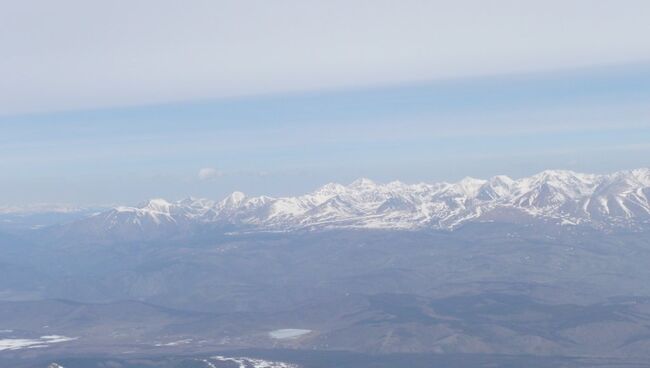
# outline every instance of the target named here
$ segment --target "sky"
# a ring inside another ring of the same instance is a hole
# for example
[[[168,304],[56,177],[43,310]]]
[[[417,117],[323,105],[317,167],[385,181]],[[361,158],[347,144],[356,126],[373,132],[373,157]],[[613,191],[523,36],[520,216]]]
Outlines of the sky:
[[[0,55],[0,206],[64,203],[83,205],[132,204],[154,197],[180,199],[189,196],[220,198],[237,189],[251,195],[292,195],[308,191],[328,182],[346,183],[363,176],[382,182],[398,179],[407,182],[455,181],[466,176],[487,177],[500,174],[521,177],[546,169],[604,172],[650,166],[650,37],[650,1],[399,1],[97,1],[17,2],[1,1]]]

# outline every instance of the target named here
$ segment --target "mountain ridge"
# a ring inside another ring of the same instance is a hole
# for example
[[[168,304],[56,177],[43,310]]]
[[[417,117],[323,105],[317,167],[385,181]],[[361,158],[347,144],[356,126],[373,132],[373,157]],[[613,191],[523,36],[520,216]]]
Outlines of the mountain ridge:
[[[587,174],[564,170],[546,170],[532,176],[516,179],[500,175],[485,180],[467,177],[455,183],[448,182],[407,184],[397,181],[381,184],[365,178],[359,179],[346,186],[336,183],[328,183],[310,193],[292,197],[247,196],[237,191],[220,201],[192,198],[172,202],[159,198],[150,200],[135,206],[119,206],[66,225],[66,232],[98,232],[121,238],[134,239],[162,235],[166,236],[193,231],[204,226],[237,228],[255,231],[285,231],[340,228],[453,230],[467,222],[478,221],[490,222],[499,221],[542,221],[561,225],[586,226],[603,230],[619,228],[631,229],[650,224],[650,168],[642,168],[606,174]]]

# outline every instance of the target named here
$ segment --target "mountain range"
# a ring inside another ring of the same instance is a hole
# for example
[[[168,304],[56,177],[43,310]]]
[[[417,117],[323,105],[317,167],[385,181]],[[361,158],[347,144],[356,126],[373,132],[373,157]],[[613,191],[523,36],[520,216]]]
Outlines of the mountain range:
[[[565,226],[585,226],[603,231],[639,229],[650,225],[650,169],[642,168],[599,175],[579,173],[565,170],[548,170],[529,177],[515,179],[501,175],[485,180],[467,177],[455,183],[432,183],[406,184],[396,181],[385,184],[378,184],[368,179],[359,179],[348,185],[329,183],[308,194],[292,197],[247,196],[240,192],[234,192],[221,201],[191,198],[173,202],[162,199],[152,199],[136,206],[118,206],[57,227],[58,235],[83,235],[108,239],[133,240],[183,236],[211,229],[242,232],[311,230],[345,228],[435,230],[453,230],[469,222],[542,223]]]
[[[121,367],[141,367],[143,357],[157,362],[170,356],[206,359],[211,356],[245,356],[298,363],[305,367],[327,367],[293,359],[294,354],[381,354],[399,354],[399,363],[346,365],[382,367],[430,367],[432,360],[458,356],[460,363],[441,362],[440,366],[645,367],[650,355],[650,241],[650,169],[645,168],[598,175],[554,170],[519,179],[498,176],[485,180],[466,178],[456,183],[378,184],[364,178],[347,185],[327,184],[309,194],[293,197],[250,197],[236,191],[221,201],[191,198],[175,202],[155,198],[139,205],[103,209],[10,211],[0,216],[0,315],[0,367],[42,367],[54,361],[67,368],[121,366],[104,360],[115,357],[136,360]],[[239,349],[272,349],[274,356],[228,353]],[[295,338],[277,338],[276,331],[310,331]],[[44,346],[43,336],[64,336],[71,340]],[[167,361],[151,367],[204,366]],[[217,367],[229,367],[231,362],[209,362]],[[39,342],[38,348],[17,348]]]

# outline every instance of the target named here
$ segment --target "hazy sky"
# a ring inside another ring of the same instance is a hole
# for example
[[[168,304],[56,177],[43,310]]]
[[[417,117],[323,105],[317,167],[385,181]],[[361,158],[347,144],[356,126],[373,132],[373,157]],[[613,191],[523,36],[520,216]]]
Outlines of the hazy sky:
[[[176,199],[189,195],[218,198],[233,190],[274,195],[299,193],[329,181],[347,182],[363,175],[381,181],[399,179],[409,182],[459,179],[464,176],[527,175],[549,167],[599,172],[650,165],[650,4],[646,1],[217,1],[0,1],[0,171],[0,205],[17,205],[42,202],[62,202],[82,204],[131,203],[158,196]]]

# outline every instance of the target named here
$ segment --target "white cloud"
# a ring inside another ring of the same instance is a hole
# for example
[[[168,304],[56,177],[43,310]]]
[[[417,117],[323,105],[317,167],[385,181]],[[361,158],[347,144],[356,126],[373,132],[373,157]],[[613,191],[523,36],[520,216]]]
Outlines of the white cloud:
[[[214,180],[219,177],[223,176],[223,172],[220,171],[214,168],[203,168],[199,170],[198,174],[198,178],[201,180],[207,181]]]
[[[200,0],[177,1],[167,0],[98,1],[75,0],[45,1],[23,0],[4,3],[0,16],[3,31],[0,37],[0,85],[12,87],[0,89],[0,114],[138,104],[301,90],[397,83],[430,79],[544,70],[616,63],[642,62],[650,58],[650,24],[647,20],[650,4],[648,0],[497,0],[493,1],[475,0],[440,1],[428,0],[332,0],[328,1],[274,0]]]

